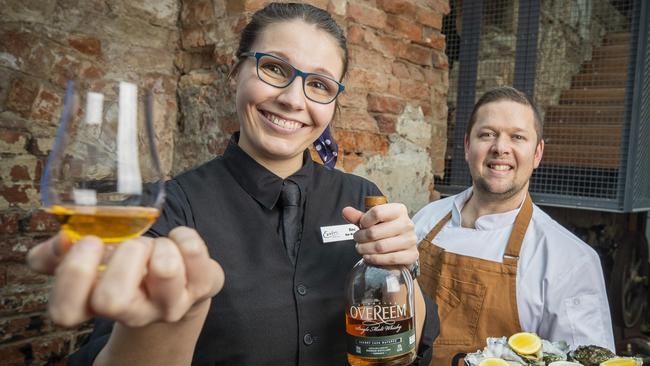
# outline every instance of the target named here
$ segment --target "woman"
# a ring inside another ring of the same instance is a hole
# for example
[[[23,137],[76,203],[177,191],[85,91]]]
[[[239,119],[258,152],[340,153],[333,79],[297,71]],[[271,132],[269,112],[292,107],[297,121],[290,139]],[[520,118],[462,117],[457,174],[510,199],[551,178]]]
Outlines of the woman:
[[[159,364],[276,365],[339,365],[345,363],[344,297],[343,290],[346,274],[362,254],[366,261],[379,265],[415,263],[418,255],[413,225],[403,204],[381,205],[364,214],[361,210],[364,196],[381,194],[375,185],[363,179],[312,163],[306,148],[324,134],[335,112],[335,100],[344,87],[339,83],[347,70],[347,50],[343,33],[327,12],[305,4],[272,4],[257,12],[244,30],[232,74],[240,132],[234,135],[224,155],[167,182],[168,199],[163,213],[148,234],[157,238],[142,238],[121,243],[101,277],[97,278],[96,267],[102,255],[102,244],[92,236],[78,241],[65,256],[58,256],[61,239],[55,238],[32,250],[27,259],[34,269],[57,274],[49,309],[53,320],[64,325],[73,325],[97,315],[117,322],[98,321],[90,341],[72,359],[72,364]],[[418,315],[418,336],[421,340],[420,357],[426,357],[437,330],[437,316],[431,304],[427,313],[422,295],[417,287],[416,300]],[[361,226],[353,240],[325,244],[319,228],[347,223]],[[330,166],[336,151],[325,152],[333,145],[329,139],[321,139],[320,149]],[[295,216],[295,223],[284,226],[282,217]],[[289,203],[289,197],[297,198],[296,203]]]

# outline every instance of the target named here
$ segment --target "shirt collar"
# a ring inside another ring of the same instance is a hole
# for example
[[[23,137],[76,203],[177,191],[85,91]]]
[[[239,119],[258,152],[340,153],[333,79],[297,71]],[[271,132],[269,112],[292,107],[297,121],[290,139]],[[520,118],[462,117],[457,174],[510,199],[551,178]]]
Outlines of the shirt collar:
[[[257,162],[238,146],[239,132],[236,132],[231,138],[223,155],[223,160],[226,167],[242,188],[253,198],[263,206],[268,209],[272,209],[278,201],[282,187],[283,179],[273,173]],[[287,178],[297,184],[300,189],[302,202],[306,196],[307,188],[311,180],[313,169],[313,162],[308,150],[303,151],[303,165],[299,170]]]
[[[513,210],[501,213],[484,215],[478,218],[475,222],[475,229],[484,231],[500,229],[509,226],[513,224],[519,211],[523,205],[526,196],[519,206],[519,207]],[[456,196],[453,202],[452,211],[452,217],[451,221],[453,226],[460,227],[462,218],[461,213],[462,209],[471,196],[472,194],[472,186]]]

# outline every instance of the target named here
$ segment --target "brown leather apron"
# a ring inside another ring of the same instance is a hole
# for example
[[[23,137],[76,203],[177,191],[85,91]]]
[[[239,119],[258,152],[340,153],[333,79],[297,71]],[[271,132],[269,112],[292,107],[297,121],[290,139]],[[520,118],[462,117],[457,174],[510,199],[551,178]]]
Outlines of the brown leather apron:
[[[451,218],[451,212],[439,221],[419,245],[421,272],[418,281],[423,291],[436,300],[440,319],[440,334],[433,344],[433,356],[430,366],[449,366],[456,353],[468,353],[483,349],[486,345],[486,337],[508,336],[521,331],[516,300],[516,283],[517,263],[522,242],[532,215],[533,205],[528,194],[516,218],[508,242],[502,263],[447,252],[433,243],[434,238]],[[481,246],[488,243],[475,243]]]

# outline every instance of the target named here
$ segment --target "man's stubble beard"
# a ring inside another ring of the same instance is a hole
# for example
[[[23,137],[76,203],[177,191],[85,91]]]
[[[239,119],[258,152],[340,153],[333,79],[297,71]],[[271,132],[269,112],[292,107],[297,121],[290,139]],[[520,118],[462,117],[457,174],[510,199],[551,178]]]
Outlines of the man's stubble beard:
[[[503,201],[511,199],[519,193],[524,189],[526,185],[517,186],[517,184],[513,182],[505,191],[501,192],[496,192],[492,190],[489,183],[482,177],[478,177],[478,178],[474,180],[474,189],[483,197],[491,201]]]

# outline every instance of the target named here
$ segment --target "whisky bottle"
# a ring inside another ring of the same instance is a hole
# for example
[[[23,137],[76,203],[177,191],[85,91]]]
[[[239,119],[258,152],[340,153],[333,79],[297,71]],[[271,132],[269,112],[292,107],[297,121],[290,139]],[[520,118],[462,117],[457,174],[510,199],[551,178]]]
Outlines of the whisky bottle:
[[[346,288],[346,308],[345,313],[348,350],[346,355],[351,366],[398,366],[411,364],[416,358],[416,335],[413,280],[408,269],[403,266],[376,266],[365,263],[362,258],[352,269],[348,276]],[[386,203],[386,196],[372,196],[365,199],[366,211],[374,206]]]

